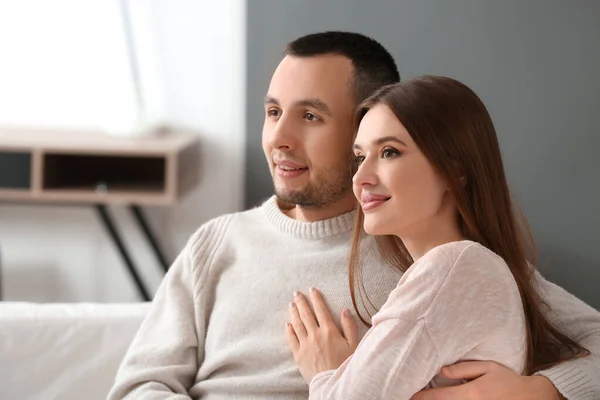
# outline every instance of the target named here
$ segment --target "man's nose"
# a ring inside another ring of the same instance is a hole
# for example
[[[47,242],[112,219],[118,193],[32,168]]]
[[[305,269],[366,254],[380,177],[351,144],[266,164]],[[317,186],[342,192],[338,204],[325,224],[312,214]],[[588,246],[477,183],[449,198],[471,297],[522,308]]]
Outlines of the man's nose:
[[[287,117],[282,117],[277,121],[275,126],[269,138],[269,144],[273,149],[277,149],[283,151],[288,151],[293,150],[296,144],[295,132],[292,122]]]

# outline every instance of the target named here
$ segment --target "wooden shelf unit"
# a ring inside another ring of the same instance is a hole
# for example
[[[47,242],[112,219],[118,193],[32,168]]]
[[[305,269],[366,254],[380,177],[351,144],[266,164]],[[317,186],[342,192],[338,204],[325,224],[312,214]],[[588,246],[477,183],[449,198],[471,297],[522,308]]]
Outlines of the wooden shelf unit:
[[[158,205],[165,206],[174,204],[199,182],[199,149],[196,136],[189,133],[177,132],[167,132],[141,138],[115,138],[99,132],[44,130],[30,130],[15,128],[0,127],[0,200],[66,203],[120,204]]]

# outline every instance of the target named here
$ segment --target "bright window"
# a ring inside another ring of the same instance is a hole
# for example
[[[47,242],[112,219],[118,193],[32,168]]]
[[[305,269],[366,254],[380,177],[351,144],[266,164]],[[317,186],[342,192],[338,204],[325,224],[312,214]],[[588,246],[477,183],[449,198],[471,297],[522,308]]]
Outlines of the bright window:
[[[120,0],[0,0],[0,124],[39,126],[81,127],[126,130],[135,123],[138,110],[135,88],[126,37],[126,30]]]

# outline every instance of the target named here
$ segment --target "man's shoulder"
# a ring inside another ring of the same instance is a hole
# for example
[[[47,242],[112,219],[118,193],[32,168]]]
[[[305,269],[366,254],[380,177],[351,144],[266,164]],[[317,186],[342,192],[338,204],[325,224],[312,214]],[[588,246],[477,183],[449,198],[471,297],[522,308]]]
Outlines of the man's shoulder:
[[[201,225],[192,236],[196,238],[207,235],[212,236],[216,235],[221,236],[233,228],[238,229],[244,229],[244,227],[254,227],[261,225],[265,218],[261,205],[247,210],[223,214],[210,219]]]

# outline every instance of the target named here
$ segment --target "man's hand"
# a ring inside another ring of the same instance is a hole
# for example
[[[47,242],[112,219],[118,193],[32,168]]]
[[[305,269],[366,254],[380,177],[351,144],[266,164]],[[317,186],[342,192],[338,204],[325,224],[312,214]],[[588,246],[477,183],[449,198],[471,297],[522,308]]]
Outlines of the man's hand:
[[[442,374],[449,379],[474,379],[468,383],[456,386],[443,388],[423,390],[414,395],[410,400],[475,400],[479,399],[492,400],[555,400],[564,399],[550,381],[544,376],[522,376],[507,368],[493,362],[479,361],[462,362],[442,369]]]

